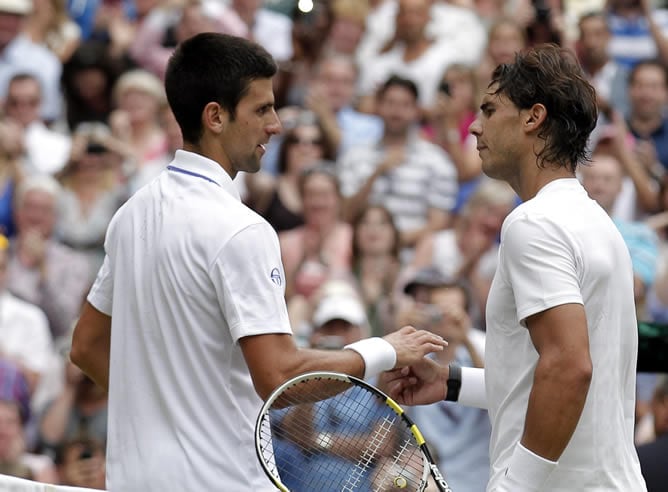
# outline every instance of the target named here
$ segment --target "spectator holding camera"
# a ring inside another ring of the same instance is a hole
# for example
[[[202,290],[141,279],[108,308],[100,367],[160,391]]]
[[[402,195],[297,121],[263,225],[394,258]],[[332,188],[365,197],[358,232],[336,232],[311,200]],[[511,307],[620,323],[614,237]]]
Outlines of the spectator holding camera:
[[[94,275],[101,265],[104,257],[103,243],[107,227],[113,215],[124,201],[127,194],[126,187],[118,181],[123,158],[121,154],[124,144],[115,140],[106,125],[96,124],[85,127],[81,125],[74,138],[72,157],[60,175],[62,189],[59,199],[57,230],[59,239],[65,244],[86,257],[89,263],[90,283],[94,280]]]
[[[442,147],[450,157],[457,170],[459,186],[459,202],[465,200],[470,192],[475,188],[478,178],[482,176],[481,161],[476,148],[475,138],[468,133],[468,128],[474,120],[478,107],[478,96],[477,77],[474,69],[465,65],[453,64],[444,72],[436,102],[431,111],[430,125],[426,128],[427,134],[433,142]]]

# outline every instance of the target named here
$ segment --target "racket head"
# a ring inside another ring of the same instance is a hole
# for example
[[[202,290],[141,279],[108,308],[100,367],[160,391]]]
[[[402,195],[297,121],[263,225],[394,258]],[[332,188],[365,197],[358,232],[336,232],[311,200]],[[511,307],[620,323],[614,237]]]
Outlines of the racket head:
[[[316,491],[321,492],[338,491],[421,492],[427,487],[430,471],[429,464],[424,453],[424,439],[417,428],[404,413],[402,408],[377,388],[355,377],[335,372],[311,372],[294,377],[276,389],[265,402],[257,418],[255,430],[256,453],[265,472],[279,490],[286,492]]]

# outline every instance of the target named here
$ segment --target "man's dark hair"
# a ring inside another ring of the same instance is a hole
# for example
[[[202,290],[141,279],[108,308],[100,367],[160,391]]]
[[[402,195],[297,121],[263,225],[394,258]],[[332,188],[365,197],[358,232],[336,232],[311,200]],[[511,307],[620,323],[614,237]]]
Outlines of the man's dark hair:
[[[217,33],[201,33],[180,44],[170,58],[165,77],[165,86],[168,102],[181,129],[184,141],[192,143],[198,142],[202,135],[201,115],[204,108],[209,102],[216,102],[229,112],[230,118],[234,119],[237,105],[247,92],[253,80],[273,77],[277,70],[276,63],[268,52],[257,44],[241,38]]]
[[[393,87],[401,87],[409,91],[417,102],[419,94],[417,85],[412,80],[395,75],[391,75],[380,87],[377,92],[377,97],[378,99],[382,98],[389,89]]]
[[[575,171],[577,164],[589,160],[588,145],[589,136],[596,124],[598,113],[595,90],[585,78],[582,71],[573,54],[567,50],[552,44],[547,44],[516,54],[514,63],[500,65],[494,70],[489,88],[497,84],[493,93],[505,95],[518,109],[529,109],[535,104],[543,104],[547,110],[547,117],[539,130],[538,137],[545,141],[545,146],[537,155],[540,165],[549,162],[563,166]]]

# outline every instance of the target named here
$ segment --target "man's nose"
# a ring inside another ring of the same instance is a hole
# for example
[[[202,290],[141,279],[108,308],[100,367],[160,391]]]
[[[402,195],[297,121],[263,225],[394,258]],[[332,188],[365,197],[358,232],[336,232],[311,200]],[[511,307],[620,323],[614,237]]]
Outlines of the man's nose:
[[[470,125],[468,130],[470,134],[474,135],[475,136],[479,136],[481,133],[481,127],[478,116]]]

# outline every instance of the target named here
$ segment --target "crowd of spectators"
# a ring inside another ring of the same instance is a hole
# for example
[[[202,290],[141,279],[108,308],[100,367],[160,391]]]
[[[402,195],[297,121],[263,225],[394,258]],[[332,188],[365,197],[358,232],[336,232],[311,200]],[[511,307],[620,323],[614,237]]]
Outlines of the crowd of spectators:
[[[495,269],[501,223],[519,200],[508,186],[484,177],[470,126],[495,65],[512,61],[515,51],[549,41],[571,49],[598,93],[600,116],[590,144],[593,159],[579,174],[588,193],[611,215],[628,245],[634,265],[637,312],[639,320],[668,321],[668,10],[657,0],[0,0],[0,412],[0,472],[47,482],[103,489],[107,396],[67,360],[72,327],[103,258],[105,230],[115,211],[140,187],[162,171],[182,144],[180,131],[166,102],[162,78],[175,45],[199,32],[216,31],[254,39],[272,54],[280,68],[273,84],[283,132],[269,143],[260,173],[235,177],[242,199],[276,228],[282,249],[288,307],[293,330],[302,345],[338,349],[353,325],[365,335],[381,336],[406,324],[433,330],[451,342],[438,359],[483,367],[486,298]],[[487,450],[490,430],[486,412],[443,403],[411,410],[457,492],[483,492],[489,465]],[[666,380],[653,374],[638,374],[638,446],[666,440]],[[655,466],[657,445],[640,454],[651,491],[664,486],[668,467]]]

